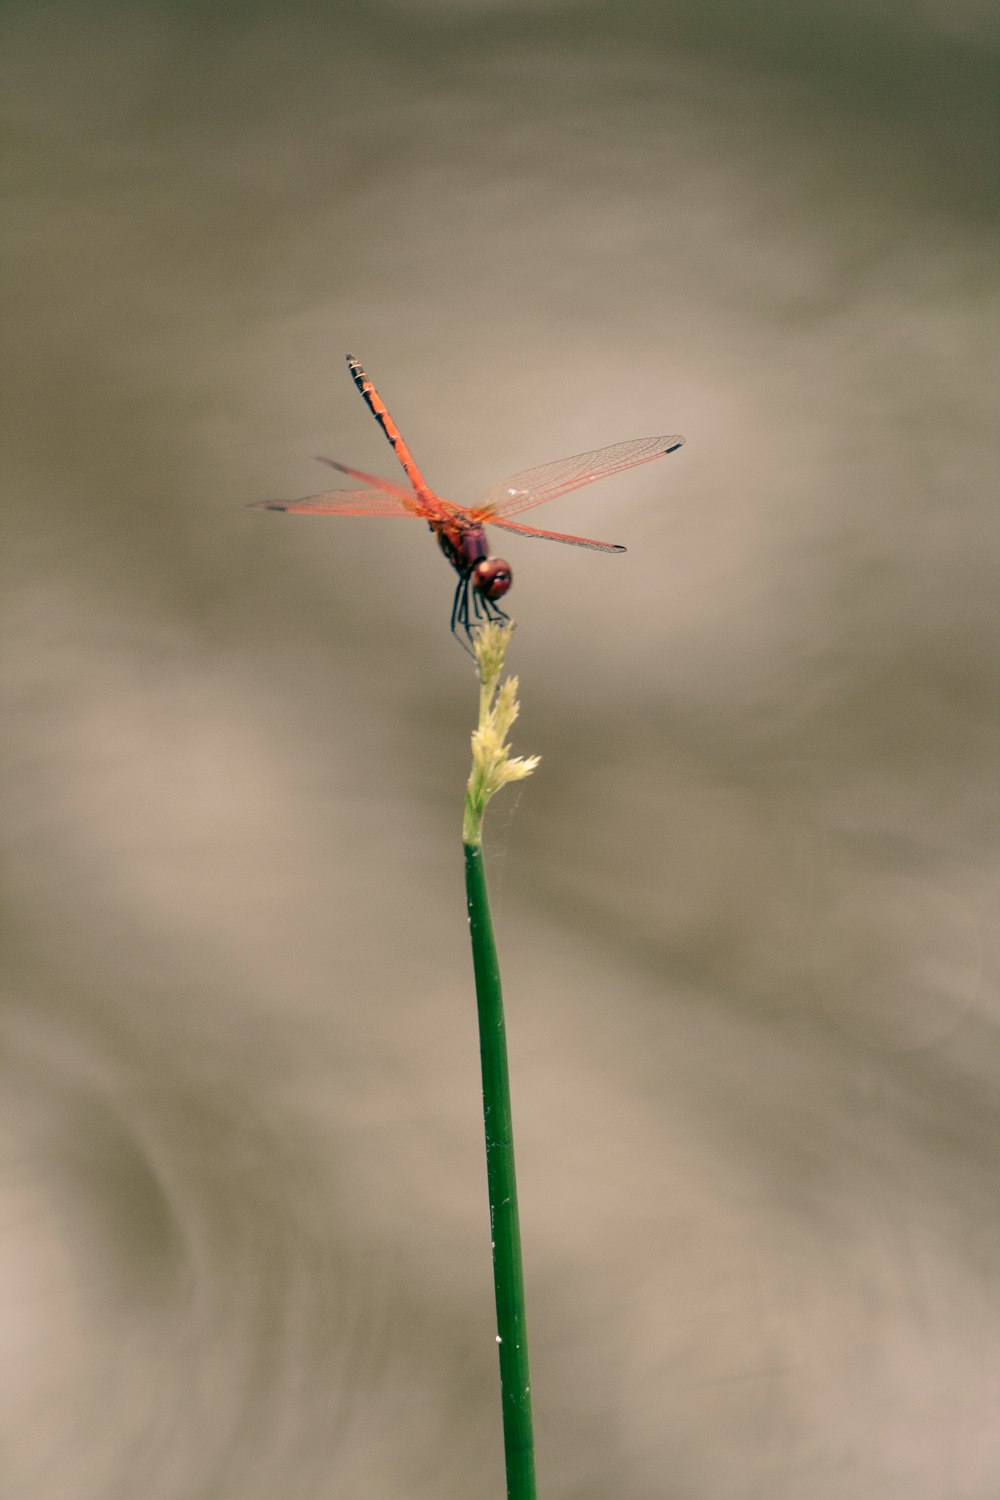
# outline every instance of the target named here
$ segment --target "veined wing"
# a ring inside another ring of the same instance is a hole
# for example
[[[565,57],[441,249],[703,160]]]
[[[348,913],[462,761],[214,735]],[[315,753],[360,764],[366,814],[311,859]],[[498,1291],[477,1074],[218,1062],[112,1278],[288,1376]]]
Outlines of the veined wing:
[[[396,496],[401,500],[407,512],[431,518],[440,518],[444,515],[464,517],[464,508],[446,500],[436,494],[424,483],[409,490],[393,482],[350,467],[326,457],[318,457],[317,461],[326,464],[339,472],[359,480],[367,485]]]
[[[674,451],[683,444],[683,437],[675,435],[634,439],[555,461],[519,472],[488,491],[470,509],[475,519],[484,523],[534,507],[580,487],[635,466],[649,462]]]
[[[513,533],[530,537],[553,540],[590,549],[613,553],[620,553],[627,550],[623,545],[606,543],[573,535],[543,530],[504,520],[494,519],[489,523],[497,528]]]
[[[251,507],[301,514],[327,514],[385,516],[427,516],[428,509],[414,492],[403,488],[392,482],[343,465],[331,459],[321,457],[317,460],[349,476],[363,481],[367,487],[363,488],[331,490],[294,500],[280,500],[257,502]]]
[[[392,494],[405,501],[412,502],[415,496],[415,492],[384,478],[367,473],[345,465],[328,457],[317,456],[315,461],[322,463],[345,475],[358,480],[370,488]]]
[[[250,507],[299,514],[330,514],[372,516],[420,516],[424,513],[413,499],[405,500],[384,491],[368,489],[332,490],[294,500],[276,500],[256,502]]]

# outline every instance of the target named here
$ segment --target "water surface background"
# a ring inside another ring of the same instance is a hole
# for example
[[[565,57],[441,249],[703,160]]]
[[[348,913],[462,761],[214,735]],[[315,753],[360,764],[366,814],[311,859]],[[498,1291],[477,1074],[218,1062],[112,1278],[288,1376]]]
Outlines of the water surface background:
[[[995,33],[977,1],[746,4],[358,3],[330,7],[8,4],[0,18],[6,156],[3,642],[5,888],[0,1367],[3,1500],[483,1500],[503,1493],[477,1057],[458,837],[476,682],[446,630],[452,575],[417,523],[293,518],[245,510],[246,501],[322,488],[316,452],[392,475],[393,458],[347,377],[346,351],[366,362],[433,484],[466,502],[515,469],[635,435],[684,432],[680,453],[548,507],[538,523],[627,544],[623,558],[507,538],[524,709],[517,746],[544,756],[536,778],[492,811],[489,849],[508,999],[541,1485],[550,1500],[991,1499],[1000,1489],[1000,1296],[996,585]]]

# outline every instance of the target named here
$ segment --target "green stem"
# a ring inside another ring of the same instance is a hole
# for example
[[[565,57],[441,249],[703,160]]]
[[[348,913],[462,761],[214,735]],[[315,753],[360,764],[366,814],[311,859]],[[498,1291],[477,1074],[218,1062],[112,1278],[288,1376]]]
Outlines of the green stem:
[[[493,1247],[493,1260],[508,1500],[536,1500],[531,1400],[526,1331],[523,1276],[502,991],[481,847],[464,843],[467,900],[478,1006],[488,1184]]]

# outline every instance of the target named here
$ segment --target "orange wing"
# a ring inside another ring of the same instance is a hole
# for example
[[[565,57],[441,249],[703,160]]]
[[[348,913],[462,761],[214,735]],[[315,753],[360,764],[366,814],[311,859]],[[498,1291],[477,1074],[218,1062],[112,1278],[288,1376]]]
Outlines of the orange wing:
[[[332,514],[366,516],[419,516],[423,514],[412,501],[405,501],[384,491],[369,489],[333,490],[294,500],[276,500],[256,502],[249,507],[298,514]]]
[[[627,550],[624,545],[607,543],[577,536],[549,531],[494,518],[488,523],[497,528],[520,535],[536,538],[554,540],[590,549],[613,553],[620,553]]]
[[[389,481],[346,466],[328,458],[319,457],[317,461],[326,464],[344,474],[362,481],[366,488],[332,490],[294,500],[278,500],[257,502],[251,507],[297,514],[330,514],[372,516],[412,516],[430,518],[436,512],[415,493]]]
[[[499,519],[536,506],[583,486],[635,466],[649,462],[677,450],[684,442],[683,436],[673,435],[630,440],[521,471],[491,489],[470,508],[475,519],[483,523],[503,524]]]

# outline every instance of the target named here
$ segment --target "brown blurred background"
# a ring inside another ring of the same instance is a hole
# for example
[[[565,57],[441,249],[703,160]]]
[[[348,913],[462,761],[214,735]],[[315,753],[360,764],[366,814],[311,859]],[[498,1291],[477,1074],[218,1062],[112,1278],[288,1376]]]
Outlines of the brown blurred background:
[[[979,0],[643,4],[354,0],[331,7],[7,4],[0,25],[8,191],[3,658],[5,743],[0,1478],[2,1500],[488,1500],[503,1493],[475,1029],[458,834],[476,682],[446,629],[452,576],[422,526],[257,514],[244,502],[323,488],[314,452],[393,475],[393,458],[349,381],[344,353],[364,360],[433,484],[465,502],[518,468],[637,435],[686,433],[678,455],[550,506],[538,523],[628,544],[620,559],[507,538],[524,708],[516,748],[544,756],[539,775],[492,810],[489,851],[507,989],[542,1494],[549,1500],[992,1500],[1000,1491],[1000,1008],[997,997],[995,238],[992,226],[994,32]]]

